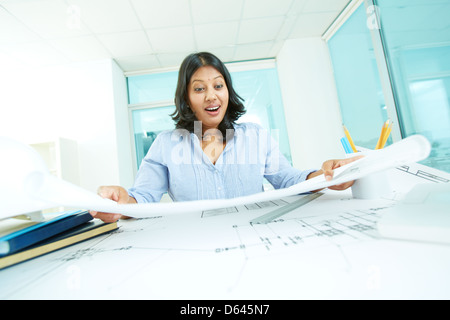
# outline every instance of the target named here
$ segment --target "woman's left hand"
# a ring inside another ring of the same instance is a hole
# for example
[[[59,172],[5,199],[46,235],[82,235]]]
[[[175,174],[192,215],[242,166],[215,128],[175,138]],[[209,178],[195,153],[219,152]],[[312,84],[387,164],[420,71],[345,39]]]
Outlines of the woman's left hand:
[[[334,169],[338,168],[342,166],[350,163],[363,157],[364,156],[355,156],[355,157],[344,159],[334,159],[325,161],[322,166],[321,170],[311,173],[308,177],[308,179],[319,175],[324,174],[326,180],[331,181],[334,173]],[[329,189],[336,190],[345,190],[353,185],[354,181],[349,181],[344,183],[328,187]]]
[[[325,161],[322,165],[321,169],[327,181],[331,181],[333,177],[334,169],[338,168],[342,166],[350,163],[363,157],[364,156],[355,156],[355,157],[344,159],[334,159]],[[335,185],[328,187],[329,189],[336,190],[344,190],[352,186],[354,182],[355,181],[349,181],[341,184]]]

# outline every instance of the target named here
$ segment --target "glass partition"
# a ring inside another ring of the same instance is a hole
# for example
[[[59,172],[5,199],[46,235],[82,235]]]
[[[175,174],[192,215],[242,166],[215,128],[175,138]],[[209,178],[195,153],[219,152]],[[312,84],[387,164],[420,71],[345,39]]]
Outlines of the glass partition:
[[[388,118],[386,106],[376,62],[370,31],[367,25],[367,18],[364,5],[362,3],[328,42],[333,66],[342,117],[344,123],[356,145],[375,150],[381,131],[382,125]],[[386,145],[391,143],[390,137]]]
[[[429,158],[422,162],[427,165],[450,172],[450,18],[450,1],[436,0],[378,0],[374,3],[379,7],[382,39],[396,100],[398,114],[402,136],[406,137],[415,134],[421,134],[427,137],[432,144],[432,152]]]

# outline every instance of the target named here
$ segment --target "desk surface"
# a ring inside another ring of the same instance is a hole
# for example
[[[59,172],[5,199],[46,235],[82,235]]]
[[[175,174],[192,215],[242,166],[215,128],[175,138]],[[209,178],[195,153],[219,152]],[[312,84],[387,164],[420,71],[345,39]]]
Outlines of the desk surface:
[[[389,198],[374,200],[353,200],[350,191],[338,192],[328,190],[322,196],[299,207],[267,224],[251,224],[250,221],[289,202],[296,201],[300,196],[213,211],[166,217],[155,217],[121,221],[118,230],[0,271],[0,299],[243,299],[450,299],[450,245],[383,239],[377,233],[376,222],[386,209],[394,205],[414,184],[429,181],[436,172],[418,165],[413,168],[397,168],[389,170],[393,191]]]

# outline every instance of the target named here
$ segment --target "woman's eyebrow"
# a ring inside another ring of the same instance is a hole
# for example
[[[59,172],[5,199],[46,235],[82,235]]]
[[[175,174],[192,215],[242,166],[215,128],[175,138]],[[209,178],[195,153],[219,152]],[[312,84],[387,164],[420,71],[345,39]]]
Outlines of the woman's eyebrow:
[[[204,82],[204,80],[200,79],[193,79],[191,82],[193,83],[197,81]],[[214,80],[218,78],[220,78],[224,79],[225,78],[221,75],[219,75],[212,79],[213,80]]]

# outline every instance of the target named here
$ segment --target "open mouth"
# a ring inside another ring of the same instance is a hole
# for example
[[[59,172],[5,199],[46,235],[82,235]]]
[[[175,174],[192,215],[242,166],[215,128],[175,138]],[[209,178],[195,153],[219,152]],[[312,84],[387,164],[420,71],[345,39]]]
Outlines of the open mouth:
[[[209,113],[215,113],[219,110],[220,106],[216,106],[212,107],[208,107],[204,109]]]

